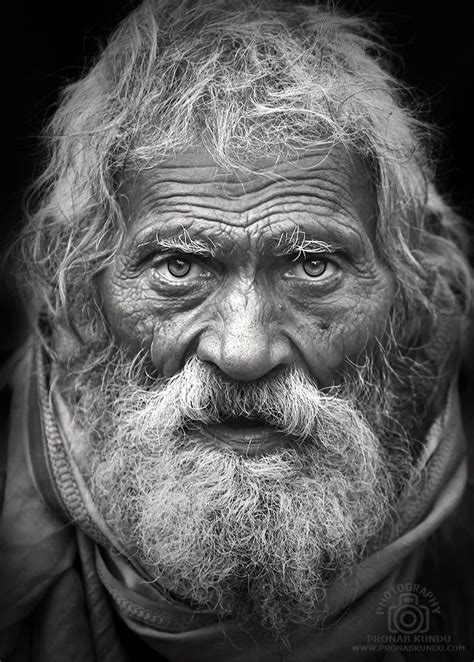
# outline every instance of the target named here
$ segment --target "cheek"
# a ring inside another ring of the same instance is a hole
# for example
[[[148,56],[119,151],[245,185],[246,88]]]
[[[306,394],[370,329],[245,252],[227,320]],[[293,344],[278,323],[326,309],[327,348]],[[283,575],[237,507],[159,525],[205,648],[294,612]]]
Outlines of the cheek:
[[[114,338],[132,357],[144,350],[150,353],[151,359],[159,374],[164,377],[169,377],[176,373],[189,353],[189,348],[193,346],[193,337],[200,331],[192,307],[185,306],[182,301],[160,300],[150,289],[149,285],[142,279],[121,278],[110,269],[101,276],[99,283],[105,315]]]
[[[358,284],[357,291],[344,293],[340,298],[311,306],[299,310],[293,332],[293,341],[298,347],[308,370],[322,387],[329,386],[337,381],[341,369],[347,357],[355,362],[372,346],[376,339],[381,337],[389,319],[395,296],[395,288],[392,276],[388,272],[382,274],[377,283],[367,283],[366,287],[362,287]]]
[[[188,357],[190,353],[190,348],[194,345],[193,341],[199,333],[199,329],[187,315],[178,314],[169,319],[155,325],[150,348],[151,360],[158,373],[161,377],[168,378],[178,373]]]
[[[111,269],[106,271],[100,276],[99,287],[101,294],[104,312],[111,331],[116,342],[132,352],[138,352],[142,347],[147,345],[151,342],[152,332],[151,315],[147,313],[146,292],[143,284],[138,280],[122,279]]]

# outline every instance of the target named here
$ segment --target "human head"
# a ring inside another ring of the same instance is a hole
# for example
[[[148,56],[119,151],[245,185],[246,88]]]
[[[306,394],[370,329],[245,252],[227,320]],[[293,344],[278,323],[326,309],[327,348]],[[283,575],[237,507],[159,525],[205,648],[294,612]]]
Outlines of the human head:
[[[339,531],[326,532],[327,517],[314,518],[312,530],[328,543],[325,563],[319,558],[318,591],[324,590],[324,577],[332,577],[366,553],[390,518],[388,504],[406,485],[407,462],[417,455],[408,449],[409,433],[421,435],[433,418],[433,406],[420,429],[399,430],[404,406],[411,426],[419,411],[413,404],[419,394],[424,415],[433,397],[435,378],[443,370],[443,395],[453,370],[439,360],[439,349],[458,345],[460,324],[468,299],[468,271],[462,252],[462,233],[458,220],[434,189],[429,161],[423,150],[423,128],[401,104],[401,90],[381,64],[382,52],[363,23],[321,8],[277,3],[244,4],[145,2],[123,23],[90,73],[68,89],[52,124],[51,162],[41,182],[44,196],[31,221],[33,236],[29,248],[38,300],[50,326],[77,333],[86,347],[104,331],[133,355],[143,349],[149,361],[138,380],[123,385],[124,362],[109,367],[105,359],[79,363],[81,371],[94,367],[99,382],[114,384],[111,374],[123,389],[101,392],[103,411],[117,414],[117,401],[130,416],[119,430],[101,421],[104,447],[85,455],[90,459],[90,483],[99,499],[119,481],[119,467],[128,467],[122,483],[133,494],[139,477],[157,474],[151,462],[160,448],[161,474],[183,479],[186,461],[201,469],[199,448],[178,467],[170,464],[182,449],[181,424],[153,450],[137,442],[139,456],[148,448],[147,467],[137,465],[131,452],[133,420],[149,442],[150,421],[139,428],[135,412],[144,390],[152,388],[146,379],[177,378],[195,354],[191,340],[168,370],[163,369],[159,348],[150,348],[154,328],[142,335],[143,318],[133,318],[124,334],[119,289],[110,301],[108,284],[117,285],[116,271],[125,258],[134,212],[144,204],[140,191],[153,189],[162,200],[186,158],[198,168],[212,168],[228,202],[238,185],[240,200],[262,188],[262,176],[271,189],[290,181],[301,187],[304,173],[316,178],[312,185],[325,188],[321,173],[333,167],[340,197],[350,188],[350,207],[360,197],[369,209],[366,232],[383,285],[384,301],[356,292],[361,307],[355,345],[346,353],[351,334],[332,334],[339,346],[337,363],[324,379],[311,365],[311,351],[299,351],[309,375],[305,387],[308,408],[313,387],[336,388],[337,407],[348,406],[338,442],[329,457],[307,454],[300,467],[307,473],[319,465],[323,496],[339,494],[336,506],[347,503],[345,558],[330,557]],[[235,490],[222,499],[222,513],[236,508],[235,486],[240,479],[254,495],[259,493],[248,472],[265,470],[266,459],[244,461],[231,455],[227,462],[213,450],[205,456]],[[227,379],[247,383],[230,390],[243,413],[263,408],[261,383],[250,400],[248,383],[268,377],[273,368],[293,368],[293,356],[252,376],[229,370],[210,357],[208,346],[196,356],[220,369]],[[180,549],[182,565],[169,570],[169,554],[166,578],[184,583],[183,595],[196,599],[200,595],[179,572],[185,565],[198,573],[201,589],[206,584],[187,537],[187,557],[168,535],[168,551]],[[135,511],[129,510],[129,531],[155,527],[157,492],[152,494],[145,513],[141,499],[148,488],[142,483]],[[281,486],[286,467],[294,471],[300,457],[294,447],[290,454],[281,453],[265,476]],[[237,566],[220,567],[221,574],[241,571],[259,531],[242,519],[240,531],[228,528],[228,541],[253,532],[252,546],[243,550]],[[346,361],[374,363],[378,344],[392,353],[377,361],[378,390],[368,388],[375,372],[352,371],[350,383]],[[372,523],[366,540],[354,543],[353,535],[361,517],[374,512],[373,492],[386,508]],[[349,454],[350,426],[364,414],[364,434],[359,436],[357,460]],[[320,443],[333,439],[335,411],[319,425],[327,436],[316,437]],[[303,511],[290,510],[285,524],[299,522],[310,513],[311,491]],[[79,403],[83,411],[99,391],[81,385]],[[186,520],[195,545],[207,517],[197,520]],[[203,250],[184,228],[180,240],[198,254]],[[269,577],[257,563],[253,580],[260,579],[260,598]],[[255,502],[247,513],[253,526],[264,511]],[[150,562],[150,535],[140,542],[142,557]],[[229,587],[211,603],[225,611]],[[189,197],[200,180],[193,177],[182,185]],[[215,417],[232,414],[229,397]],[[112,516],[106,501],[104,508],[114,523],[124,519],[122,510]],[[405,388],[409,382],[412,390],[400,398],[396,378]],[[274,510],[264,531],[270,535],[276,523]],[[317,471],[304,486],[315,488]],[[157,316],[160,328],[165,328],[169,319]],[[289,488],[287,483],[279,495],[281,505]],[[214,375],[199,373],[202,385]],[[215,538],[205,550],[216,554]],[[273,596],[277,585],[277,570],[273,568]],[[397,374],[395,356],[406,370]],[[206,483],[198,469],[191,476]],[[214,559],[225,559],[226,545]],[[308,324],[297,332],[310,336]],[[354,467],[369,471],[355,477]],[[301,548],[301,557],[316,550]],[[138,289],[138,302],[148,298]],[[120,438],[123,454],[115,453]],[[236,583],[237,574],[225,578]],[[382,401],[383,386],[389,395]]]
[[[269,156],[281,161],[309,147],[339,145],[365,159],[377,199],[377,246],[396,280],[399,301],[412,320],[464,309],[467,275],[462,253],[463,233],[458,218],[435,191],[430,160],[425,149],[427,132],[407,106],[407,94],[388,71],[386,54],[371,25],[322,6],[276,2],[210,3],[145,1],[123,21],[92,69],[81,80],[67,87],[47,133],[49,156],[47,167],[37,183],[37,193],[27,242],[26,259],[39,308],[47,311],[54,323],[70,320],[71,300],[84,290],[83,273],[88,272],[90,283],[112,259],[126,229],[119,200],[121,174],[128,165],[141,168],[202,142],[213,158],[225,168],[248,167],[253,158]],[[94,287],[82,297],[87,308],[96,299]]]

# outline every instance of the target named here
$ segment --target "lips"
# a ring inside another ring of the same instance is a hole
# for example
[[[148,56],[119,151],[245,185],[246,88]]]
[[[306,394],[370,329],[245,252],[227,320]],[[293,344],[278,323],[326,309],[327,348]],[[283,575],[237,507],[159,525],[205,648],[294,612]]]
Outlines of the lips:
[[[199,431],[201,435],[219,445],[226,445],[242,455],[251,456],[261,455],[269,452],[275,448],[287,445],[289,440],[286,436],[259,418],[239,417],[225,418],[222,422],[199,427]]]

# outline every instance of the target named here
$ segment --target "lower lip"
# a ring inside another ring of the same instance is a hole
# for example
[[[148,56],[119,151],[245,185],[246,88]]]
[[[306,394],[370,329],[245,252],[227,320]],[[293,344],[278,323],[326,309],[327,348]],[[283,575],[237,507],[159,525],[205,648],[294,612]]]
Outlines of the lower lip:
[[[260,426],[253,428],[238,429],[224,424],[215,424],[200,428],[200,432],[203,436],[220,445],[224,444],[236,452],[249,457],[265,454],[278,447],[282,447],[288,444],[288,438],[283,434],[267,426]]]

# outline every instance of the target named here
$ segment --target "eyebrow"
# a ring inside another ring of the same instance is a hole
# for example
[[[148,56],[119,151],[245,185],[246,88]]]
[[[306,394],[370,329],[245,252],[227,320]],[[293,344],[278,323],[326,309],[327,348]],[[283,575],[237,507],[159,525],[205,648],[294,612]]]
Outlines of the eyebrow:
[[[306,253],[312,254],[325,253],[334,253],[342,250],[341,246],[316,239],[308,239],[305,232],[299,228],[297,226],[291,233],[287,232],[283,232],[276,243],[275,247],[279,255],[289,255],[294,254],[296,259],[305,257]]]
[[[157,231],[149,238],[137,245],[137,247],[140,251],[144,249],[155,248],[163,251],[172,250],[180,252],[198,255],[205,257],[214,257],[218,246],[211,238],[193,238],[186,229],[182,226],[181,233],[167,237],[160,237]]]
[[[160,236],[159,231],[155,229],[139,243],[135,245],[139,257],[153,250],[162,252],[173,251],[195,255],[207,258],[213,258],[219,253],[225,254],[223,247],[208,236],[192,236],[185,227],[181,226],[180,231],[174,235]],[[294,260],[304,258],[306,254],[322,254],[335,253],[343,250],[339,244],[330,243],[320,239],[314,239],[308,238],[306,232],[297,226],[290,232],[282,232],[277,240],[276,236],[269,242],[275,255],[282,256],[294,256]]]

